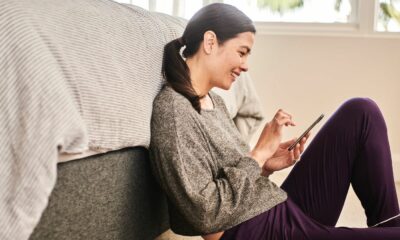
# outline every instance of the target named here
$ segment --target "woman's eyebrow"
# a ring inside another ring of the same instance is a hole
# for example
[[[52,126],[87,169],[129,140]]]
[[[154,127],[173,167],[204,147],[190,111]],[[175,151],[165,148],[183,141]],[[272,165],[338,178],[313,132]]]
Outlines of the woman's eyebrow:
[[[251,49],[247,46],[243,46],[245,45],[239,47],[244,48],[247,50],[247,54],[251,54]]]

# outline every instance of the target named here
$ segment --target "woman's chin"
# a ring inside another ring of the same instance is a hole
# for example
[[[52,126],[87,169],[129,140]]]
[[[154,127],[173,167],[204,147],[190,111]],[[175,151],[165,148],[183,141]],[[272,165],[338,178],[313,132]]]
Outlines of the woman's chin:
[[[220,87],[225,90],[229,90],[231,88],[232,84],[233,83],[229,83],[223,86]]]
[[[229,79],[231,81],[227,81],[224,88],[222,89],[229,90],[236,79],[235,78],[231,79],[233,78]]]

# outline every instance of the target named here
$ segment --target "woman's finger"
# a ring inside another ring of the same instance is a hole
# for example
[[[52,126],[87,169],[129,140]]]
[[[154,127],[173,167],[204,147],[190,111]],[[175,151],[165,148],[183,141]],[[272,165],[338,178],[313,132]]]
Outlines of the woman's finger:
[[[279,125],[283,125],[283,124],[287,126],[290,125],[295,126],[295,124],[292,119],[292,115],[291,115],[287,113],[281,109],[279,109],[275,115],[274,118],[279,124]]]
[[[305,137],[308,139],[310,137],[311,133],[312,132],[308,132]]]
[[[294,138],[292,139],[281,143],[280,147],[284,149],[286,149],[293,144],[296,140],[296,138]]]
[[[275,118],[274,117],[275,122],[280,126],[284,126],[283,125],[287,126],[292,125],[290,126],[295,126],[295,124],[292,120],[292,119],[287,116],[283,116]]]
[[[305,144],[307,140],[307,137],[303,137],[301,141],[300,142],[300,153],[304,152]]]
[[[284,115],[290,117],[288,118],[292,118],[292,115],[281,109],[279,109],[276,114]]]
[[[300,159],[301,151],[300,153],[301,144],[298,143],[295,148],[294,151],[294,158],[296,161]]]
[[[290,151],[289,150],[289,155],[287,161],[287,165],[288,163],[287,167],[292,166],[294,164],[295,164],[296,161],[295,156],[294,149]]]
[[[305,143],[306,143],[310,134],[311,133],[308,133],[299,141],[300,145],[300,154],[304,152],[305,147]]]

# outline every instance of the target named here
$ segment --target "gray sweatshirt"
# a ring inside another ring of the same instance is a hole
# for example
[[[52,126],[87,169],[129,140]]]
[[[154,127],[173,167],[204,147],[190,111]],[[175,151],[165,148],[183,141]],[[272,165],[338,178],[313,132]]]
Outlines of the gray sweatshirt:
[[[184,235],[201,235],[226,230],[268,210],[287,199],[286,193],[267,178],[260,175],[261,170],[256,161],[248,156],[250,150],[247,144],[242,139],[232,120],[221,97],[210,91],[210,95],[215,108],[211,110],[202,110],[200,114],[196,112],[189,101],[170,87],[166,85],[154,100],[151,127],[150,157],[154,174],[168,198],[171,229],[176,233]]]

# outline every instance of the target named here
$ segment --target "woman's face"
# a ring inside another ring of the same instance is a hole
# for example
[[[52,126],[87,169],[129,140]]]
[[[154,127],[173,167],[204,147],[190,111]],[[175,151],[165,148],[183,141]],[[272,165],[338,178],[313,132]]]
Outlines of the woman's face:
[[[212,86],[228,90],[237,77],[244,71],[245,73],[248,69],[248,57],[252,48],[254,41],[255,35],[251,32],[245,32],[239,34],[234,38],[230,39],[226,41],[222,44],[218,44],[211,59],[209,67],[211,77],[210,82]]]

